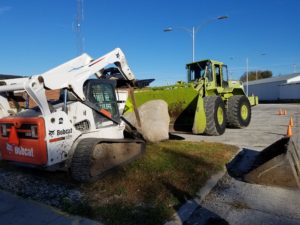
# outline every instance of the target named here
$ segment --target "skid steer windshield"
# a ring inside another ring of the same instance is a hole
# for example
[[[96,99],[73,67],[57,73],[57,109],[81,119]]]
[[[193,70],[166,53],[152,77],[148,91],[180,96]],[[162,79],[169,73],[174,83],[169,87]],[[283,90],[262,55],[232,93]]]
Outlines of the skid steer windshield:
[[[111,118],[117,121],[119,121],[119,114],[118,107],[115,94],[115,89],[113,84],[108,82],[96,82],[96,79],[95,82],[90,82],[87,86],[87,95],[88,101],[94,105],[98,110],[101,113],[95,112],[94,113],[94,117],[96,124],[100,125],[102,123],[110,120],[107,118]]]

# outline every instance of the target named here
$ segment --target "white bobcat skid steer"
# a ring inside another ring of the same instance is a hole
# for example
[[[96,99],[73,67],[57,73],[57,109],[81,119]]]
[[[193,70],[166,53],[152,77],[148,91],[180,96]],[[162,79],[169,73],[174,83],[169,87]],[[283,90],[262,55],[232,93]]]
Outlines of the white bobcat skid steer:
[[[9,82],[5,85],[0,86],[0,92],[5,92],[21,90],[25,90],[37,105],[37,107],[20,112],[12,116],[7,116],[0,119],[0,126],[1,130],[0,141],[2,159],[32,166],[42,167],[48,169],[70,169],[72,177],[79,181],[90,181],[102,175],[108,170],[125,163],[139,156],[144,150],[145,144],[143,140],[125,131],[125,124],[121,120],[115,92],[115,82],[103,79],[88,79],[93,73],[99,78],[104,67],[112,63],[116,64],[126,79],[134,81],[134,76],[128,66],[123,52],[118,48],[94,61],[86,53],[45,73],[29,78],[15,79],[15,82]],[[64,95],[60,100],[53,103],[48,103],[45,93],[45,89],[64,89]],[[2,109],[9,106],[0,102]],[[123,137],[126,132],[126,138]]]

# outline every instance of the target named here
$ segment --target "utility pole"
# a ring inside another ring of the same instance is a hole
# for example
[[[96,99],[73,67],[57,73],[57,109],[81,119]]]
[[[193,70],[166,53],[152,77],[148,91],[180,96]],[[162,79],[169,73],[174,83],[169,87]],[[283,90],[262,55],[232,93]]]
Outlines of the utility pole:
[[[297,65],[298,64],[292,64],[293,69],[293,73],[296,73],[297,69],[296,71]]]

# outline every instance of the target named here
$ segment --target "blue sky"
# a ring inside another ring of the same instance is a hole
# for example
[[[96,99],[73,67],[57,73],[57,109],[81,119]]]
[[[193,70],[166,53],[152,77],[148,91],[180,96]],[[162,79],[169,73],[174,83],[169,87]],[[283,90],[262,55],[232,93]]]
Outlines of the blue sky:
[[[194,26],[198,26],[213,18],[224,15],[228,16],[228,20],[218,20],[201,27],[196,36],[196,60],[210,58],[225,62],[229,67],[232,79],[237,79],[246,71],[246,58],[249,58],[249,70],[266,69],[272,70],[274,75],[285,74],[300,70],[300,33],[299,24],[300,0],[217,0],[213,1],[193,0],[153,0],[149,1],[133,0],[83,0],[83,12],[82,33],[84,37],[84,51],[96,58],[117,47],[122,48],[132,69],[138,79],[149,78],[156,78],[156,85],[173,83],[178,80],[185,80],[185,64],[192,61],[192,40],[189,33],[175,27],[186,27],[190,29]],[[29,75],[41,73],[76,56],[78,52],[74,27],[76,16],[76,0],[0,0],[0,74],[14,74]],[[163,29],[170,26],[175,28],[172,32],[163,32]]]

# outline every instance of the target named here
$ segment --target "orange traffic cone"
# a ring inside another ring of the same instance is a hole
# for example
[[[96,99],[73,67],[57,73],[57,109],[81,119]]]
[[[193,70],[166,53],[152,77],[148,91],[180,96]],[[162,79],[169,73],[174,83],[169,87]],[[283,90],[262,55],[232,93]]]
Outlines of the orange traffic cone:
[[[284,110],[284,114],[282,115],[287,115],[287,110]]]
[[[292,131],[292,127],[289,125],[288,124],[287,135],[285,136],[290,137],[293,135]]]
[[[282,115],[283,114],[282,109],[279,109],[278,114],[278,115]]]
[[[293,116],[291,115],[290,117],[289,124],[291,127],[294,127]]]

